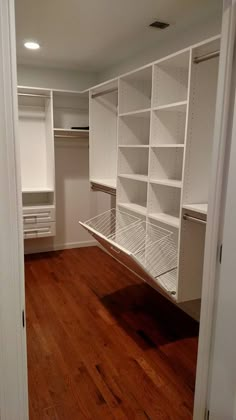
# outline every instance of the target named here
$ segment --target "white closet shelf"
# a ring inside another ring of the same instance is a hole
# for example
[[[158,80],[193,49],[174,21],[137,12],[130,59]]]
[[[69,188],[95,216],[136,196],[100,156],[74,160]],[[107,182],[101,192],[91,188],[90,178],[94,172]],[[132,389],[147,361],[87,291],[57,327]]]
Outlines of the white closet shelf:
[[[94,179],[90,179],[90,183],[98,184],[99,185],[114,189],[116,189],[116,179],[112,179],[98,178],[92,178]]]
[[[181,101],[170,103],[171,104],[160,105],[153,108],[154,111],[162,111],[160,110],[171,111],[184,112],[186,111],[187,101],[186,99],[185,101]]]
[[[63,137],[63,136],[73,138],[80,138],[89,137],[89,130],[83,129],[70,129],[58,128],[54,128],[54,136],[58,136]]]
[[[178,228],[180,227],[180,221],[179,217],[170,214],[164,213],[150,213],[149,212],[148,217],[155,220],[166,224],[173,227]]]
[[[155,184],[167,186],[178,188],[182,188],[182,181],[178,180],[168,179],[150,179],[150,183]]]
[[[151,108],[146,108],[144,109],[136,110],[123,113],[121,113],[120,112],[119,117],[131,116],[135,116],[143,118],[149,118],[150,114]]]
[[[168,144],[161,144],[151,145],[151,148],[184,148],[185,144],[184,146],[184,143],[174,144],[176,143],[172,143]]]
[[[202,203],[200,204],[193,204],[183,205],[184,210],[185,209],[194,211],[202,214],[207,215],[208,208],[208,204],[206,203]]]
[[[54,192],[54,189],[45,187],[39,187],[35,188],[31,187],[33,188],[22,188],[22,193],[41,193],[50,192]]]
[[[144,148],[149,148],[149,145],[144,145],[140,144],[142,145],[137,144],[131,145],[133,144],[127,145],[122,145],[122,144],[117,147],[122,148],[142,148],[146,149]]]
[[[127,203],[120,203],[119,201],[118,206],[119,206],[129,210],[133,211],[142,215],[146,215],[147,211],[147,208],[145,204]]]
[[[119,177],[130,179],[146,182],[148,181],[148,175],[136,174],[118,174]]]

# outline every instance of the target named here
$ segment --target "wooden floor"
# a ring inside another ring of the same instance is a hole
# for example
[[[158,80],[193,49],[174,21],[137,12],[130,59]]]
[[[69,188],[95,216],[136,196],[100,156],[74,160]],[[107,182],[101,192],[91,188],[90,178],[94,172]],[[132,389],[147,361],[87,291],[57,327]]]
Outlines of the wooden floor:
[[[179,420],[192,418],[197,346],[198,325],[181,311],[142,282],[98,248],[94,247],[38,255],[26,257],[26,293],[30,420],[41,419],[61,420],[100,419],[170,419]]]

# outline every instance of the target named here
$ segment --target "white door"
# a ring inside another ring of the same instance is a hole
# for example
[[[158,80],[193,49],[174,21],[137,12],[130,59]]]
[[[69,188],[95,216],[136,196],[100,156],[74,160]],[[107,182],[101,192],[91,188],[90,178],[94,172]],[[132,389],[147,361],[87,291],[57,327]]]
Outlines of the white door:
[[[26,344],[25,328],[23,324],[24,304],[24,283],[22,218],[21,209],[21,189],[19,171],[19,157],[17,139],[16,63],[15,38],[14,0],[0,0],[0,7],[0,420],[28,420]]]
[[[208,219],[206,234],[203,279],[203,283],[199,342],[194,411],[194,420],[211,419],[233,420],[232,407],[233,402],[234,384],[236,390],[236,378],[232,382],[233,370],[232,364],[233,355],[236,351],[233,347],[233,323],[236,318],[236,305],[233,315],[233,305],[230,306],[236,281],[236,270],[233,270],[236,259],[235,245],[233,241],[236,230],[233,217],[236,213],[236,201],[233,201],[233,181],[235,186],[234,196],[236,196],[236,168],[232,166],[236,161],[235,157],[236,139],[231,151],[232,125],[234,110],[236,67],[233,59],[235,55],[236,9],[236,0],[223,0],[222,34],[215,125],[213,148],[213,158],[211,174],[211,183],[209,196]],[[219,263],[221,241],[224,235],[223,257],[222,264]],[[216,297],[219,290],[219,299],[216,310]],[[231,152],[230,170],[228,157]],[[222,404],[223,412],[217,411]],[[229,399],[231,403],[227,410]],[[232,326],[227,320],[231,319]],[[235,178],[232,182],[233,174]]]
[[[222,220],[222,252],[221,265],[219,269],[219,278],[217,288],[215,319],[215,325],[213,333],[212,348],[212,360],[210,384],[209,407],[209,420],[232,420],[236,419],[236,218],[236,119],[236,107],[234,103],[233,130],[232,128],[228,176],[226,187],[226,203],[223,222]],[[234,75],[236,68],[234,64]]]

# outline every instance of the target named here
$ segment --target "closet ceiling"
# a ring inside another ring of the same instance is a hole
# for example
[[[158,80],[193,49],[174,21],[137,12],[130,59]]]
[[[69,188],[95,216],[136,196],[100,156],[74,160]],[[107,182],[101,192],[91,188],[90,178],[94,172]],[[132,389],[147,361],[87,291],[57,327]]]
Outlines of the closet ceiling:
[[[167,33],[174,33],[216,14],[220,14],[221,10],[222,0],[39,0],[16,0],[16,27],[18,63],[23,64],[52,67],[71,68],[83,70],[98,71],[154,45],[162,40]],[[38,41],[42,48],[38,51],[29,51],[24,48],[24,41],[29,39]],[[155,19],[170,23],[170,27],[163,31],[148,27]]]

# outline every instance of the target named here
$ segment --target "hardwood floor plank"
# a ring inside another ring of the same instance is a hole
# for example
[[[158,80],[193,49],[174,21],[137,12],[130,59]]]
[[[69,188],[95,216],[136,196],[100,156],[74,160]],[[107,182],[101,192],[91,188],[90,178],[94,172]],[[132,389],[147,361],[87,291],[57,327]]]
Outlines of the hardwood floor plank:
[[[113,419],[157,419],[190,420],[192,417],[198,334],[198,324],[97,247],[91,247],[27,256],[25,261],[27,334],[29,382],[30,419],[82,420],[87,419],[100,420]]]

